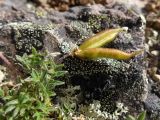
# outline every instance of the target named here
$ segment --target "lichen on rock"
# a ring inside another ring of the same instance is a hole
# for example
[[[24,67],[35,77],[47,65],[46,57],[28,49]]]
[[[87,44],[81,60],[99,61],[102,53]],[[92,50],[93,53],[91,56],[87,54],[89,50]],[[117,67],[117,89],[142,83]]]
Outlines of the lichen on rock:
[[[139,15],[133,14],[129,14],[125,15],[125,12],[114,9],[105,9],[100,7],[94,14],[96,4],[93,7],[75,7],[70,11],[60,14],[66,16],[64,21],[68,21],[56,26],[55,29],[53,29],[47,32],[52,36],[45,35],[47,36],[44,41],[47,49],[48,49],[50,45],[54,45],[58,42],[57,46],[62,58],[62,63],[64,63],[64,69],[68,71],[67,79],[74,85],[80,85],[81,89],[81,93],[84,99],[79,102],[90,102],[94,100],[99,100],[101,104],[101,109],[109,113],[113,113],[116,109],[116,103],[119,102],[123,103],[128,108],[130,113],[137,113],[144,109],[142,103],[145,98],[147,94],[147,80],[145,72],[144,53],[130,60],[126,61],[110,59],[106,58],[94,60],[85,60],[79,59],[75,57],[69,56],[66,57],[66,53],[68,55],[72,52],[74,48],[82,44],[86,39],[90,37],[96,33],[105,29],[116,28],[124,27],[125,24],[129,29],[128,33],[122,31],[113,42],[102,47],[106,47],[118,49],[128,52],[131,52],[139,49],[143,49],[144,43],[144,28],[142,28],[142,22]],[[51,48],[49,52],[55,52]],[[133,17],[136,20],[132,20]],[[74,18],[72,17],[74,13]],[[128,25],[128,20],[130,22]],[[88,12],[87,14],[86,9]],[[56,41],[53,43],[51,42]]]
[[[12,30],[12,36],[14,43],[15,41],[15,46],[16,50],[20,53],[30,53],[32,48],[33,47],[37,49],[42,49],[43,47],[43,42],[45,35],[45,31],[51,29],[55,28],[53,27],[55,26],[51,24],[45,25],[40,25],[29,22],[24,22],[20,23],[11,23],[7,25],[10,26]]]
[[[89,119],[94,120],[94,119],[103,120],[119,120],[121,118],[125,119],[123,118],[125,118],[124,115],[125,114],[128,112],[128,109],[129,108],[125,107],[123,103],[118,103],[117,101],[116,105],[117,109],[112,113],[109,113],[105,111],[101,110],[101,106],[100,101],[94,100],[93,103],[89,104],[89,106],[83,105],[80,106],[79,110],[81,113],[81,114],[85,115],[87,120],[91,120]]]
[[[143,54],[129,61],[120,61],[112,59],[106,59],[108,58],[93,60],[83,60],[73,57],[69,57],[65,58],[63,62],[65,66],[64,68],[69,72],[69,78],[73,85],[80,85],[83,92],[83,95],[86,100],[92,101],[93,99],[100,100],[101,104],[101,109],[110,113],[113,113],[116,109],[116,101],[119,101],[123,103],[128,107],[130,112],[142,111],[143,107],[142,102],[145,98],[147,93],[147,81],[146,77],[144,64],[143,59],[144,55]],[[78,20],[88,24],[93,33],[95,33],[104,29],[113,28],[119,27],[125,24],[126,25],[128,19],[130,19],[130,16],[125,16],[122,11],[123,16],[118,15],[119,12],[116,13],[116,10],[108,9],[110,10],[102,10],[99,15],[95,15],[92,11],[90,14],[85,13],[84,17],[80,11],[81,16]],[[123,32],[119,34],[115,41],[108,45],[103,47],[110,47],[120,49],[129,52],[133,51],[137,49],[143,49],[144,33],[143,29],[140,28],[140,23],[138,22],[139,16],[135,16],[135,21],[129,25],[129,32],[127,33]],[[109,24],[104,27],[101,23],[102,21],[107,24]],[[102,17],[102,19],[98,19],[98,16],[106,16],[108,17]],[[108,21],[108,19],[115,19],[112,21]],[[89,21],[89,16],[91,20],[92,17],[93,21]],[[89,24],[89,22],[93,23],[95,24]],[[85,7],[81,10],[84,11]],[[83,40],[80,44],[82,44]],[[98,26],[93,25],[99,25]],[[76,37],[79,38],[79,36]],[[90,16],[95,16],[91,17]],[[82,28],[85,29],[87,28]]]
[[[100,101],[101,106],[101,110],[111,114],[117,110],[117,102],[123,103],[129,110],[128,112],[132,113],[133,112],[137,114],[139,111],[143,110],[143,106],[142,102],[147,94],[146,89],[147,81],[145,72],[144,53],[132,59],[127,61],[117,60],[107,58],[92,60],[84,60],[76,58],[71,56],[65,57],[66,53],[67,55],[75,48],[82,44],[86,39],[90,37],[96,33],[106,29],[115,28],[126,27],[130,28],[129,29],[128,33],[122,31],[113,42],[108,45],[102,47],[113,48],[123,50],[127,52],[131,52],[139,49],[143,49],[144,43],[144,28],[141,29],[142,25],[142,21],[139,15],[135,14],[131,11],[127,13],[127,8],[124,8],[124,6],[114,6],[114,8],[108,8],[104,6],[100,5],[94,5],[92,6],[80,6],[71,8],[71,10],[63,13],[55,12],[55,17],[52,13],[50,17],[49,17],[53,22],[56,21],[56,25],[42,25],[38,23],[26,22],[18,22],[6,24],[11,28],[12,40],[18,53],[29,53],[32,47],[39,49],[45,48],[47,50],[51,53],[55,52],[55,47],[57,52],[61,53],[60,57],[62,57],[62,63],[64,63],[64,69],[68,71],[67,78],[73,85],[80,85],[81,90],[81,94],[84,99],[78,103],[92,103],[92,101],[96,100]],[[57,62],[61,62],[59,58]]]

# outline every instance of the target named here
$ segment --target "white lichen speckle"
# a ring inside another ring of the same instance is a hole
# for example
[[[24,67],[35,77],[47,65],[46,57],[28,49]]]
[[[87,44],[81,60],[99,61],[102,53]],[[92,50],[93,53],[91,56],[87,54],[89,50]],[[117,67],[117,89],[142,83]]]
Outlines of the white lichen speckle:
[[[100,109],[101,107],[100,101],[94,100],[96,101],[92,101],[94,102],[90,104],[89,107],[86,107],[84,106],[81,108],[84,113],[83,113],[85,116],[86,120],[98,120],[96,119],[101,120],[119,120],[120,116],[121,117],[128,112],[128,108],[123,105],[125,104],[121,103],[117,103],[116,105],[117,109],[112,113],[109,113],[105,111],[103,111]]]

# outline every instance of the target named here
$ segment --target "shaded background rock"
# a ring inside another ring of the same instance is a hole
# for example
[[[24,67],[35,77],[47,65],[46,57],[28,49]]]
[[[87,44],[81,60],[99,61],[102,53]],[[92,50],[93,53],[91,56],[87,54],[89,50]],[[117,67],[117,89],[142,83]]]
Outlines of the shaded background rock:
[[[150,90],[149,94],[145,103],[145,106],[148,112],[151,116],[147,119],[155,120],[160,119],[160,114],[159,109],[160,111],[159,102],[160,98],[159,95],[160,91],[159,87],[160,83],[160,64],[159,59],[160,61],[159,51],[160,46],[159,31],[159,14],[160,2],[156,0],[149,0],[143,10],[145,15],[147,24],[146,35],[146,45],[149,62],[149,65],[147,70],[150,78],[149,80]]]

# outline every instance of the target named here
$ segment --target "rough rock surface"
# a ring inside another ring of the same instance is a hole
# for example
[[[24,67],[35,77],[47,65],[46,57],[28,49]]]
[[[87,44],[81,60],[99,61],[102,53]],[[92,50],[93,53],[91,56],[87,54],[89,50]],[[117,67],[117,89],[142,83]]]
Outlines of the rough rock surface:
[[[115,109],[116,102],[121,102],[128,107],[131,112],[139,110],[140,112],[143,108],[141,102],[145,99],[147,91],[147,81],[145,73],[145,67],[143,63],[143,55],[135,58],[129,61],[119,61],[111,59],[87,60],[82,60],[75,58],[69,57],[64,60],[65,67],[69,72],[71,81],[75,84],[80,84],[82,89],[84,93],[85,98],[89,100],[96,99],[100,100],[102,105],[102,109],[112,113]],[[128,33],[120,33],[116,40],[107,46],[104,47],[110,47],[119,49],[124,50],[129,52],[134,50],[143,48],[144,36],[143,25],[141,18],[133,13],[125,15],[126,10],[118,11],[115,9],[103,9],[103,7],[99,7],[99,10],[96,9],[96,13],[92,12],[96,6],[88,8],[83,8],[82,10],[83,12],[80,11],[80,16],[77,17],[83,22],[87,22],[89,27],[94,34],[104,29],[120,27],[126,26],[130,28]],[[77,10],[74,7],[73,11]],[[86,28],[81,29],[85,30]],[[121,7],[122,6],[116,6]]]
[[[21,53],[30,52],[32,46],[38,49],[47,49],[51,53],[57,52],[61,52],[62,60],[65,66],[64,70],[68,70],[69,74],[68,77],[73,85],[80,85],[85,100],[90,101],[96,99],[101,101],[102,109],[110,113],[112,113],[116,108],[116,103],[119,102],[124,103],[125,106],[129,108],[129,112],[138,113],[143,110],[143,106],[142,102],[146,99],[147,93],[147,80],[145,68],[146,66],[144,59],[144,54],[139,55],[131,60],[125,61],[120,61],[112,59],[83,60],[76,58],[70,57],[65,57],[74,47],[79,45],[87,38],[100,31],[111,28],[124,27],[124,26],[129,28],[128,32],[121,32],[117,38],[113,42],[108,45],[103,47],[108,47],[115,48],[129,52],[134,51],[138,49],[143,49],[144,45],[144,23],[140,16],[133,12],[129,10],[123,5],[115,5],[111,8],[108,8],[101,5],[94,5],[86,7],[82,6],[70,8],[69,11],[63,12],[63,13],[55,11],[50,12],[43,16],[34,15],[29,12],[24,14],[22,11],[17,10],[13,11],[14,14],[9,15],[9,19],[5,21],[6,18],[2,19],[1,30],[1,35],[2,39],[8,41],[8,44],[11,44],[11,48],[10,52],[14,55],[17,53]],[[52,24],[49,28],[47,24],[52,23]],[[16,21],[14,17],[20,15],[16,19]],[[17,22],[20,18],[21,23]],[[17,11],[21,13],[17,14],[17,12]],[[37,16],[37,18],[32,16]],[[3,44],[5,44],[4,40]]]

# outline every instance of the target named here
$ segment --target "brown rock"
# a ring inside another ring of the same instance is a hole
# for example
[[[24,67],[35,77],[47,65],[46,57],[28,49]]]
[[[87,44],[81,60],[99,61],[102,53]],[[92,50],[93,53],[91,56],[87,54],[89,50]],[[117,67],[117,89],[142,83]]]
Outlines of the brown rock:
[[[156,5],[151,3],[149,3],[145,5],[147,6],[144,8],[148,11],[155,11],[156,7]]]
[[[64,3],[60,4],[59,5],[58,10],[61,11],[67,11],[69,8],[68,4]]]

